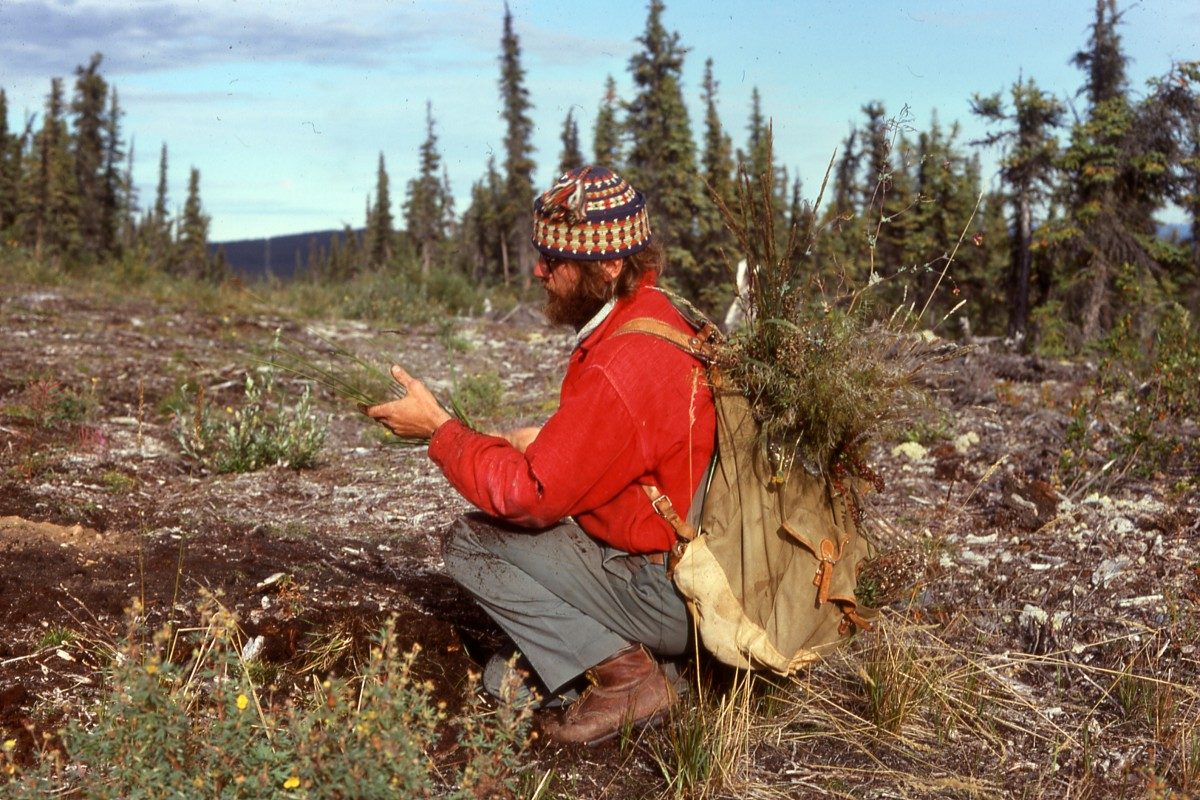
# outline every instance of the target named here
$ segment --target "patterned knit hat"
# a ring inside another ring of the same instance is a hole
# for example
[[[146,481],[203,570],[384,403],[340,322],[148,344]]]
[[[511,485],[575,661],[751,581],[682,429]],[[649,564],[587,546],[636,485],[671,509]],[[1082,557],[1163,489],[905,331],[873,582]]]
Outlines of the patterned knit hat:
[[[566,172],[554,186],[534,201],[533,244],[545,256],[577,260],[607,260],[625,257],[644,249],[652,240],[644,196],[622,178],[608,169],[600,166],[586,166]]]

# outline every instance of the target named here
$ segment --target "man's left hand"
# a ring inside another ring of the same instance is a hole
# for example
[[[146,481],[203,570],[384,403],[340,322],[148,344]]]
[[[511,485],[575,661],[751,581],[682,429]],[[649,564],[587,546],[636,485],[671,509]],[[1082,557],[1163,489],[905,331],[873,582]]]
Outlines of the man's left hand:
[[[406,391],[403,398],[368,407],[362,407],[362,411],[401,438],[411,438],[428,439],[443,424],[452,418],[423,383],[409,375],[402,367],[395,365],[391,369],[392,378]]]

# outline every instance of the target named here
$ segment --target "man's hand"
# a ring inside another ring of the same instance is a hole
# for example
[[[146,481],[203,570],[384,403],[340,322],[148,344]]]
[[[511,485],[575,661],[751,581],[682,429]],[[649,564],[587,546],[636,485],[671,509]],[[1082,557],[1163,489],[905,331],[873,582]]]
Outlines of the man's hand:
[[[512,446],[520,452],[524,453],[529,445],[535,440],[541,429],[540,427],[524,427],[498,434],[508,440]]]
[[[407,392],[403,398],[369,407],[363,406],[362,411],[401,438],[412,438],[429,439],[441,425],[452,418],[420,380],[415,379],[397,364],[391,367],[392,378]]]

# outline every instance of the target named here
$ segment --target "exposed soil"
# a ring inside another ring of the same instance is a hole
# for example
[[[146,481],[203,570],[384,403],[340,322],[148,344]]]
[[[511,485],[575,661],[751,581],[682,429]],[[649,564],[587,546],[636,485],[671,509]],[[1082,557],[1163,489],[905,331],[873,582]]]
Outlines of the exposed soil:
[[[467,673],[502,642],[496,628],[441,572],[440,545],[444,530],[468,508],[419,449],[390,446],[346,404],[321,394],[317,407],[330,418],[329,434],[317,467],[298,471],[281,466],[239,475],[213,475],[182,455],[175,436],[180,385],[201,383],[213,408],[240,403],[243,377],[278,329],[304,339],[305,327],[273,315],[203,314],[132,299],[100,299],[66,288],[9,287],[0,298],[0,663],[0,729],[28,756],[32,731],[50,730],[93,698],[103,680],[95,643],[119,641],[135,601],[152,624],[193,622],[205,593],[213,593],[240,618],[246,640],[262,636],[262,658],[281,667],[278,692],[304,677],[306,642],[334,628],[361,642],[394,615],[401,644],[420,642],[425,653],[417,665],[453,706],[473,690]],[[1090,369],[979,349],[938,382],[938,409],[920,450],[880,451],[875,458],[889,485],[872,510],[874,536],[884,547],[924,542],[934,554],[931,577],[907,613],[943,627],[946,638],[980,642],[996,654],[1070,652],[1081,662],[1119,666],[1150,653],[1173,682],[1199,684],[1200,506],[1193,461],[1185,459],[1146,480],[1098,481],[1069,498],[1054,484],[1071,402],[1084,389]],[[519,309],[501,319],[473,319],[390,334],[348,321],[315,325],[315,332],[382,364],[397,360],[443,395],[465,375],[495,372],[504,384],[503,405],[490,424],[536,424],[552,406],[571,337],[542,327],[534,313]],[[558,768],[580,796],[646,796],[663,788],[646,755],[623,756],[615,745],[584,752],[538,752],[541,769]],[[1102,761],[1096,791],[1123,791],[1170,767],[1138,747],[1115,711],[1094,696]],[[810,797],[805,753],[762,745],[754,765],[792,796]],[[1010,777],[1014,795],[1045,770],[1044,743],[1013,734],[1011,762],[984,771]],[[858,796],[922,796],[910,788],[881,786],[866,776],[843,779]],[[1013,675],[1034,693],[1052,693],[1051,678],[1031,667]],[[1052,701],[1068,717],[1089,703],[1086,692]],[[1066,756],[1059,758],[1066,786],[1082,767]],[[853,762],[854,752],[829,754]]]

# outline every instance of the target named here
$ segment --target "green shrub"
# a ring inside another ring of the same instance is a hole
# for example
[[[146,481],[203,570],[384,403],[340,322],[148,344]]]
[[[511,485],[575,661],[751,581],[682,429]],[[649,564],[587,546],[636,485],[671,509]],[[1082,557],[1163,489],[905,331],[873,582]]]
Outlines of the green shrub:
[[[454,270],[435,270],[423,276],[416,262],[382,270],[372,271],[359,276],[341,286],[340,313],[350,318],[412,324],[434,321],[450,314],[465,314],[480,305],[482,296],[478,287],[465,276]]]
[[[299,469],[314,465],[327,431],[327,422],[313,411],[311,388],[306,386],[294,407],[284,407],[277,398],[276,370],[266,367],[258,376],[247,373],[244,388],[244,402],[236,408],[229,406],[222,412],[213,410],[200,388],[193,393],[185,386],[181,393],[185,398],[192,397],[190,410],[176,411],[176,437],[184,454],[221,473],[254,471],[274,464],[281,464]]]
[[[528,741],[529,712],[500,711],[490,715],[473,706],[461,724],[458,753],[463,764],[456,770],[441,771],[432,759],[447,718],[445,704],[433,701],[430,684],[415,679],[413,669],[420,647],[401,654],[390,625],[377,637],[359,673],[347,678],[330,678],[317,685],[312,697],[271,707],[261,706],[247,665],[239,659],[235,647],[236,619],[218,606],[209,612],[194,641],[176,651],[193,653],[184,664],[164,658],[173,640],[170,630],[160,631],[150,647],[143,648],[134,625],[110,671],[108,688],[87,722],[72,722],[63,733],[64,752],[46,752],[36,766],[23,773],[8,758],[12,747],[0,752],[0,768],[14,777],[4,795],[17,800],[56,796],[81,796],[97,800],[179,798],[356,798],[362,800],[444,796],[452,788],[454,797],[511,797],[516,792],[516,760]]]
[[[2,411],[12,416],[25,419],[40,428],[47,429],[66,424],[77,423],[94,416],[98,403],[95,393],[95,384],[89,390],[82,392],[64,385],[52,378],[39,378],[30,381],[25,385],[18,402],[6,405]]]
[[[502,407],[504,391],[503,383],[498,373],[494,371],[489,371],[468,376],[459,381],[452,393],[451,403],[456,413],[462,418],[469,420],[495,417]]]
[[[1125,265],[1116,278],[1124,311],[1104,337],[1090,345],[1098,364],[1084,397],[1073,402],[1060,456],[1059,478],[1066,487],[1090,486],[1105,472],[1111,484],[1130,472],[1147,478],[1155,473],[1194,474],[1200,461],[1200,448],[1181,422],[1200,418],[1200,395],[1195,391],[1196,375],[1200,373],[1200,330],[1190,312],[1178,303],[1167,301],[1155,287],[1148,285],[1131,266]]]

